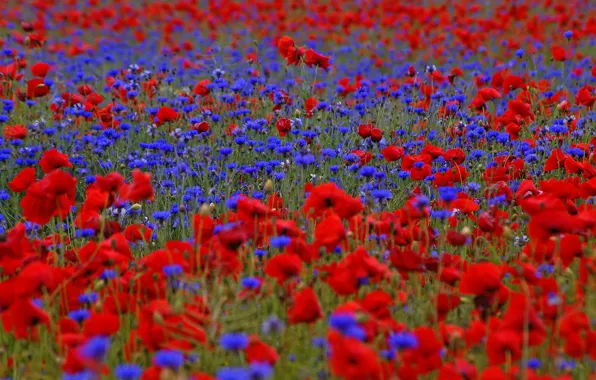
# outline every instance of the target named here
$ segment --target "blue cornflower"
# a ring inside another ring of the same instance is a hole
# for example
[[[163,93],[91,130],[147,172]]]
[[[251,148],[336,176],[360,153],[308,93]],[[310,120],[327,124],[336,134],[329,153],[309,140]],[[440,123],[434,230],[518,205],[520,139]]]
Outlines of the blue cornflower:
[[[573,37],[573,31],[567,30],[569,31],[565,31],[563,35],[564,35],[565,38],[570,39]]]
[[[269,317],[262,323],[261,330],[264,335],[268,335],[272,333],[280,333],[285,329],[285,325],[283,321],[278,318],[278,317],[274,315]]]
[[[252,380],[260,380],[270,378],[273,372],[272,367],[267,363],[252,363],[249,368],[250,378]]]
[[[375,174],[376,170],[374,167],[368,166],[363,166],[360,170],[359,172],[360,176],[367,178],[371,177]]]
[[[89,318],[90,314],[89,310],[85,309],[78,309],[80,310],[76,310],[69,312],[68,316],[70,318],[78,323],[82,323],[84,321],[88,318]]]
[[[143,371],[142,367],[135,364],[130,364],[121,364],[116,367],[114,373],[118,380],[135,380],[140,378]]]
[[[228,367],[218,369],[215,376],[219,380],[251,380],[251,372],[248,368]]]
[[[377,190],[373,190],[370,192],[371,196],[379,200],[384,200],[392,198],[392,194],[390,190],[384,189],[375,189]]]
[[[280,249],[290,244],[291,242],[291,238],[287,236],[283,235],[279,236],[270,238],[270,246],[275,248],[279,248]]]
[[[103,361],[108,351],[110,346],[110,342],[109,338],[102,336],[97,336],[92,338],[91,338],[81,347],[80,352],[81,356],[87,359],[99,361]]]
[[[406,349],[410,349],[418,347],[418,341],[417,337],[413,334],[406,332],[400,332],[402,333],[397,333],[390,335],[389,339],[389,343],[392,348],[400,350]]]
[[[170,350],[161,350],[154,355],[153,360],[154,364],[159,367],[164,368],[168,368],[172,370],[176,371],[182,367],[184,363],[184,355],[178,351]]]
[[[165,266],[162,268],[162,272],[168,277],[176,277],[182,274],[183,273],[183,269],[181,265],[177,264],[172,264],[170,265]]]
[[[541,362],[539,359],[535,358],[532,358],[528,360],[527,364],[528,368],[536,370],[534,369],[536,369],[540,368],[541,364]]]
[[[243,333],[227,333],[222,335],[220,339],[220,344],[224,349],[229,350],[241,350],[245,348],[249,343],[249,339],[247,335]]]
[[[259,287],[261,282],[260,281],[258,278],[254,277],[246,277],[241,280],[242,287],[250,289],[255,289]]]
[[[352,313],[334,313],[330,318],[329,323],[331,327],[342,332],[358,324],[355,317]]]
[[[439,190],[439,195],[441,199],[445,202],[451,202],[457,199],[457,196],[458,190],[452,187],[441,187],[437,190]]]

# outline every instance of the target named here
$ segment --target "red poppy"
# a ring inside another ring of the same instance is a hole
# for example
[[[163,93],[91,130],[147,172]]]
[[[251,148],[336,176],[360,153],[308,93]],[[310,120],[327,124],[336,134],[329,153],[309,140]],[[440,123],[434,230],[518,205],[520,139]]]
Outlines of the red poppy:
[[[556,61],[561,62],[565,61],[567,59],[565,49],[559,46],[552,46],[551,49],[551,53],[552,59]]]
[[[309,67],[315,66],[320,67],[326,71],[329,67],[329,57],[324,56],[320,54],[312,49],[307,49],[304,53],[304,63]]]
[[[57,216],[63,219],[70,213],[71,207],[75,205],[75,197],[76,179],[66,172],[59,170],[53,170],[41,180],[30,185],[20,203],[23,210],[23,216],[28,220],[37,224],[44,225],[48,223],[52,217]]]
[[[263,342],[256,336],[251,336],[248,346],[245,349],[246,359],[248,363],[266,363],[272,366],[279,360],[279,356],[277,352],[274,348]]]
[[[159,124],[161,124],[177,120],[179,118],[179,114],[173,109],[169,107],[160,107],[156,115],[157,120]]]
[[[317,224],[315,231],[315,244],[320,247],[325,247],[326,251],[330,252],[340,245],[346,238],[346,231],[344,226],[340,217],[334,214],[331,214]]]
[[[43,79],[39,78],[35,78],[27,81],[27,96],[29,99],[33,99],[45,96],[50,93],[50,88],[45,84]]]
[[[493,293],[497,291],[501,285],[501,281],[504,274],[502,269],[498,265],[488,262],[477,263],[471,264],[463,275],[460,281],[459,287],[461,294],[469,294],[477,296],[487,293]]]
[[[8,186],[10,190],[16,193],[20,193],[26,191],[29,187],[31,185],[36,182],[36,174],[34,168],[25,168],[20,171],[9,183],[8,181]]]
[[[50,149],[52,150],[45,151],[39,163],[42,170],[46,174],[60,168],[72,168],[72,165],[69,160],[67,155],[62,153],[55,149]]]
[[[293,299],[293,303],[288,310],[288,320],[290,324],[307,323],[311,323],[323,317],[323,313],[321,305],[313,289],[308,287],[294,294]]]
[[[138,169],[132,171],[133,180],[132,184],[123,184],[120,189],[119,194],[122,201],[139,202],[144,200],[153,201],[154,197],[154,190],[151,184],[151,173],[145,173]]]
[[[391,162],[396,161],[400,159],[404,156],[404,149],[401,147],[397,147],[393,145],[391,145],[382,149],[381,152],[386,161]]]
[[[128,241],[132,242],[136,242],[141,241],[148,242],[151,238],[152,233],[152,229],[144,225],[140,224],[134,224],[126,227],[124,231],[124,235]]]
[[[556,236],[565,233],[574,233],[581,232],[585,227],[584,222],[576,216],[570,215],[567,211],[559,210],[551,210],[547,209],[532,216],[528,226],[528,235],[534,239],[545,241],[552,236]]]
[[[380,380],[384,378],[381,365],[375,349],[362,342],[357,339],[348,337],[344,337],[334,331],[329,339],[331,352],[329,363],[332,374],[339,378],[347,380],[359,380],[363,379],[374,380]]]
[[[287,58],[290,52],[290,49],[295,47],[295,44],[292,38],[288,36],[283,36],[285,37],[280,38],[277,44],[278,50],[280,54],[283,58]]]
[[[282,253],[284,254],[279,254],[268,260],[264,270],[267,275],[276,279],[280,285],[287,281],[289,279],[298,277],[302,269],[302,261],[299,256],[293,253]]]
[[[99,336],[113,336],[118,332],[120,327],[119,318],[118,314],[102,313],[98,313],[94,312],[84,321],[83,328],[83,334],[88,337]]]
[[[363,210],[363,206],[359,198],[353,198],[349,196],[334,183],[330,182],[312,187],[309,195],[303,207],[305,214],[315,217],[323,216],[326,212],[331,210],[344,219],[348,219],[359,213]]]
[[[208,87],[207,87],[211,82],[207,79],[205,79],[200,81],[194,86],[193,93],[204,97],[208,95],[209,95],[210,91]]]
[[[8,125],[4,127],[3,134],[6,139],[10,140],[17,139],[24,140],[27,136],[27,127],[23,125],[19,124],[15,124],[17,125]]]
[[[33,304],[32,300],[26,299],[18,299],[8,309],[3,311],[1,315],[2,327],[6,332],[13,333],[17,339],[37,339],[37,325],[45,325],[48,329],[50,326],[50,318],[48,314],[39,307]]]

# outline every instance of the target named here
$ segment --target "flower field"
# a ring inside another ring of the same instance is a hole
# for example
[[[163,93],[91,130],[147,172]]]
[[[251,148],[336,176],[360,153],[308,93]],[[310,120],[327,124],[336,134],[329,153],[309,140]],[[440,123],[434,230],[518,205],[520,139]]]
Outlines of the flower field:
[[[256,0],[249,2],[217,0],[139,1],[92,0],[6,1],[0,13],[0,379],[237,380],[287,379],[406,380],[502,380],[596,379],[596,113],[596,8],[589,0],[427,1],[361,0]]]

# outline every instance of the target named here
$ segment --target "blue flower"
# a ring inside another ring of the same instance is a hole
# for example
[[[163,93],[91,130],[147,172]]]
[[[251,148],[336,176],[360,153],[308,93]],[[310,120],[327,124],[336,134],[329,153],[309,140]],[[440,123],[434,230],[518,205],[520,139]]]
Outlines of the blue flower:
[[[401,333],[396,333],[389,336],[389,344],[392,348],[400,350],[409,349],[418,347],[418,341],[417,337],[413,334],[406,332],[399,332]]]
[[[143,370],[141,367],[135,364],[130,364],[121,364],[116,367],[114,372],[117,379],[122,380],[135,380],[140,378],[142,374]]]
[[[226,367],[218,369],[215,376],[219,380],[251,380],[251,371],[247,368],[243,368]]]
[[[167,265],[162,268],[162,272],[168,277],[176,277],[182,274],[183,273],[183,269],[181,265],[175,264],[170,264],[172,265]]]
[[[276,248],[280,249],[287,246],[291,243],[291,238],[287,236],[283,235],[279,236],[270,238],[270,246]]]
[[[241,281],[242,286],[249,289],[254,289],[258,288],[260,284],[260,280],[258,278],[254,277],[245,277],[247,278],[243,278]]]
[[[108,351],[110,346],[110,342],[109,338],[102,336],[97,336],[92,338],[91,338],[81,347],[80,352],[81,356],[87,359],[99,361],[103,361]]]
[[[242,350],[248,345],[249,339],[247,335],[243,333],[226,333],[220,337],[220,346],[225,349],[233,351]]]
[[[80,310],[75,310],[70,312],[68,315],[69,317],[78,323],[82,323],[84,321],[89,318],[90,314],[89,310],[85,309],[78,309]]]
[[[153,360],[154,364],[159,367],[164,368],[168,368],[172,370],[176,371],[182,367],[184,363],[184,355],[178,351],[170,350],[161,350],[154,355]]]
[[[272,376],[273,370],[271,366],[267,363],[252,363],[249,368],[250,376],[251,380],[257,380],[266,379]]]

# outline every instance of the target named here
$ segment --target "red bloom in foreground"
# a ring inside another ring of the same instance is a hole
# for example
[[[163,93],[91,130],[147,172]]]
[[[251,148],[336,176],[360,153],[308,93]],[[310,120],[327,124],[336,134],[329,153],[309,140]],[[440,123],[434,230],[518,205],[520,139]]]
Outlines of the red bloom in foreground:
[[[50,65],[44,62],[38,62],[34,64],[30,67],[30,69],[32,74],[37,77],[44,78],[47,74],[50,68]]]
[[[10,190],[16,193],[20,193],[26,191],[30,185],[36,181],[36,174],[34,168],[25,168],[20,171],[8,184]]]
[[[5,138],[9,140],[16,139],[24,140],[27,136],[27,127],[23,125],[19,124],[15,124],[17,125],[8,125],[4,127],[3,134]]]
[[[314,66],[323,68],[325,70],[329,68],[329,57],[320,54],[312,49],[308,49],[305,53],[305,57],[304,62],[308,67]]]
[[[72,164],[69,160],[67,155],[62,153],[55,149],[52,149],[45,152],[44,153],[39,163],[44,173],[49,173],[57,169],[62,168],[71,168]]]
[[[349,337],[343,337],[334,331],[330,338],[331,355],[329,361],[331,371],[333,375],[339,378],[349,380],[359,380],[363,379],[372,380],[382,379],[384,378],[381,364],[375,349],[357,339]]]
[[[50,319],[48,314],[28,299],[22,299],[14,302],[8,310],[2,312],[1,318],[2,322],[2,328],[7,332],[11,332],[19,339],[35,339],[37,336],[37,325],[44,325],[49,328],[50,324]]]
[[[30,185],[27,189],[25,197],[21,200],[20,204],[23,210],[23,217],[32,222],[37,224],[44,225],[48,223],[52,217],[57,216],[63,219],[67,216],[75,202],[76,179],[66,172],[59,170],[55,170],[48,174],[41,180]]]
[[[295,294],[293,298],[293,303],[288,312],[288,320],[290,324],[307,323],[311,323],[323,317],[322,307],[313,289],[309,287],[307,287]]]
[[[151,184],[151,173],[145,173],[138,169],[135,169],[132,174],[133,176],[133,184],[123,184],[120,190],[120,197],[122,201],[140,202],[144,200],[153,201],[154,197],[154,190]]]
[[[288,36],[283,36],[285,37],[280,38],[277,45],[278,49],[279,52],[282,57],[287,58],[289,54],[290,49],[295,47],[295,44],[292,38]]]
[[[501,280],[504,274],[501,268],[495,264],[488,262],[479,263],[470,265],[467,271],[463,275],[460,281],[459,287],[461,294],[468,294],[478,296],[487,293],[492,293],[497,291],[501,284]]]
[[[156,117],[159,124],[163,124],[164,123],[173,121],[178,119],[179,118],[179,114],[173,109],[169,107],[160,107],[157,113]]]
[[[392,145],[384,148],[381,152],[386,161],[391,162],[396,161],[400,159],[404,156],[404,149],[401,147],[397,147]]]

